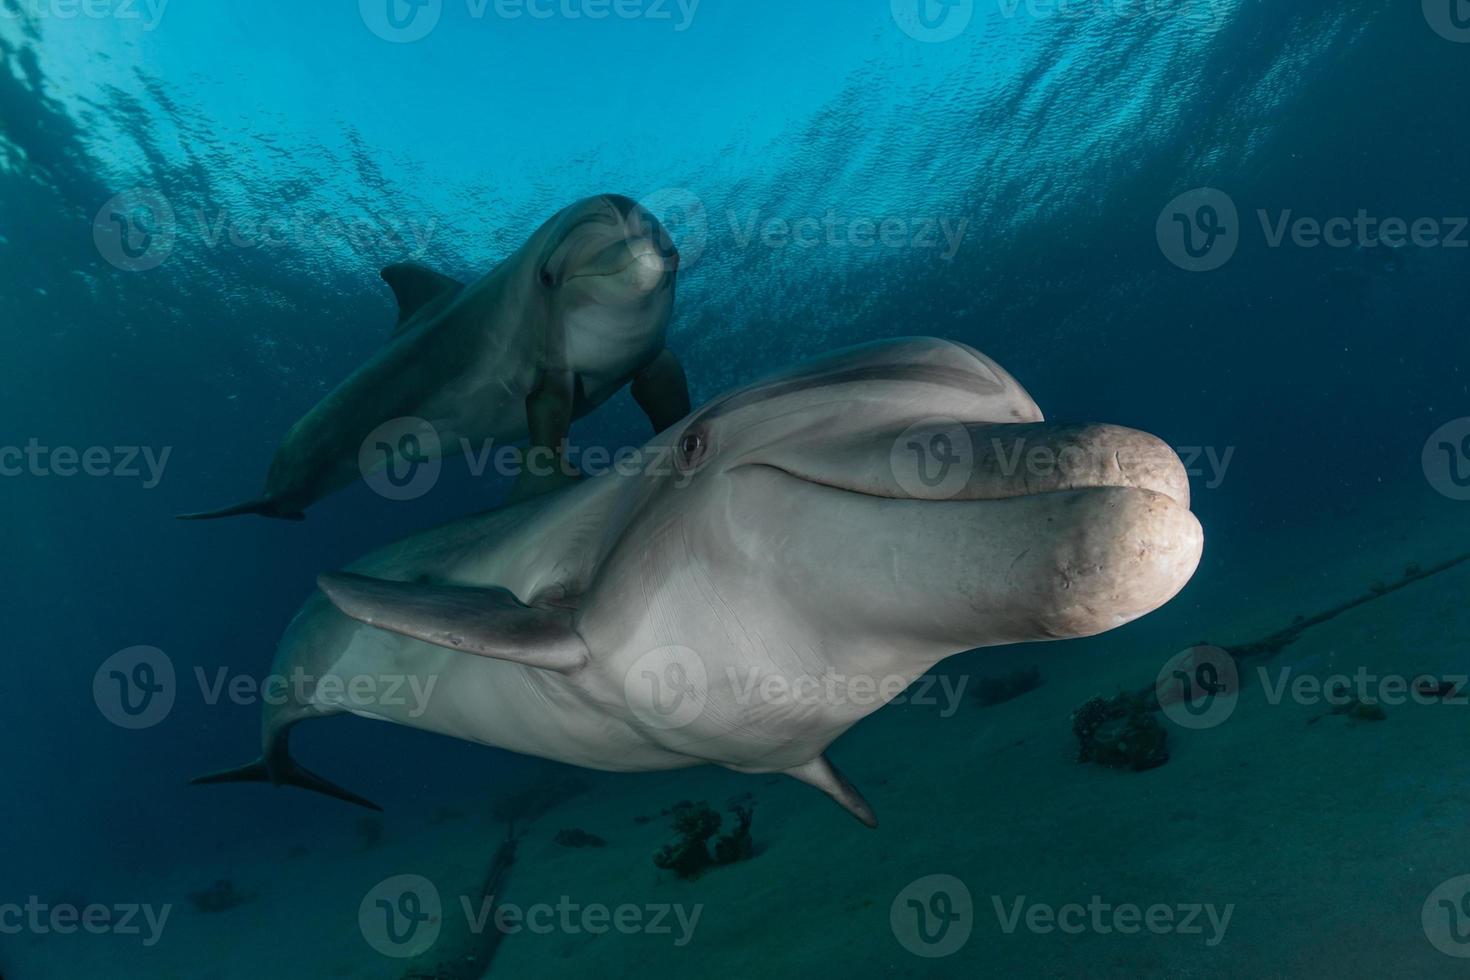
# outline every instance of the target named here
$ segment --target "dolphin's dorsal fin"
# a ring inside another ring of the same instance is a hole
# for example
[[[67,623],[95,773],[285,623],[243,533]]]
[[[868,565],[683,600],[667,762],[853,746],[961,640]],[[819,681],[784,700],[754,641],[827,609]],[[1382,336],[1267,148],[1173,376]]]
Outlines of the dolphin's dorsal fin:
[[[319,576],[318,585],[336,607],[350,617],[371,626],[464,653],[508,661],[570,674],[586,664],[591,657],[586,644],[571,624],[571,612],[527,606],[506,589],[390,581],[348,573],[329,573]]]
[[[786,770],[787,774],[826,793],[867,827],[876,829],[878,822],[875,813],[861,794],[832,764],[825,756],[821,755],[807,763]]]
[[[399,307],[399,318],[394,331],[395,335],[403,330],[404,325],[435,301],[447,301],[464,289],[463,284],[452,278],[415,263],[400,263],[383,268],[380,275],[393,291]]]

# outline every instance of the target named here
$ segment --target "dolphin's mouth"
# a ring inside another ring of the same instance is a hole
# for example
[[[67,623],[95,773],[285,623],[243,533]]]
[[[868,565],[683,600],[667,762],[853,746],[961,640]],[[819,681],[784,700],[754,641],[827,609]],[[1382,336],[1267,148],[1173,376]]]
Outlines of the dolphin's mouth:
[[[878,447],[890,447],[885,460],[869,438],[862,445],[839,444],[787,458],[760,459],[748,464],[770,468],[803,482],[828,489],[888,500],[977,501],[1002,500],[1073,491],[1131,489],[1162,495],[1187,510],[1191,504],[1187,470],[1171,446],[1146,433],[1111,425],[987,424],[936,423],[931,426],[911,427],[895,437],[878,439]]]
[[[677,272],[680,262],[679,250],[671,245],[664,249],[649,239],[617,240],[590,259],[585,267],[567,278],[568,282],[579,279],[603,279],[617,277],[627,278],[639,285],[652,286],[669,274]]]

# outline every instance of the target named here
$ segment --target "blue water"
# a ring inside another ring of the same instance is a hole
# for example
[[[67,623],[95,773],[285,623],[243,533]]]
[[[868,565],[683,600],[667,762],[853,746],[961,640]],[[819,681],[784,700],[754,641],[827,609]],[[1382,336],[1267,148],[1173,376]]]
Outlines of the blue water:
[[[29,475],[3,478],[6,846],[0,893],[81,894],[97,878],[183,860],[220,842],[340,822],[339,804],[298,793],[186,788],[188,776],[247,760],[257,745],[257,709],[181,698],[165,725],[122,733],[99,714],[90,694],[94,670],[112,652],[141,643],[164,649],[180,669],[264,671],[282,629],[320,573],[405,534],[495,503],[506,489],[455,468],[429,497],[403,507],[355,487],[328,500],[301,526],[247,519],[199,527],[169,517],[253,494],[283,431],[380,344],[394,313],[376,270],[409,256],[464,279],[480,275],[566,202],[604,190],[638,196],[664,215],[686,256],[670,345],[685,359],[697,403],[764,372],[852,342],[916,333],[964,340],[1005,364],[1052,417],[1097,419],[1145,428],[1179,446],[1234,450],[1226,477],[1194,481],[1208,552],[1192,591],[1244,564],[1269,562],[1299,524],[1339,520],[1343,554],[1353,553],[1372,513],[1440,502],[1420,463],[1428,434],[1468,410],[1466,248],[1408,246],[1390,262],[1371,249],[1270,245],[1259,216],[1436,218],[1447,233],[1470,208],[1470,143],[1463,132],[1470,46],[1435,32],[1417,2],[1224,0],[1136,5],[1071,3],[1049,16],[989,0],[953,40],[919,40],[902,30],[887,0],[713,0],[641,18],[504,17],[446,0],[430,33],[406,44],[384,39],[354,3],[111,4],[109,16],[70,15],[64,2],[0,1],[0,308],[3,324],[0,444],[168,449],[162,479]],[[488,785],[525,763],[507,755],[351,718],[301,730],[297,754],[391,809],[453,798],[469,772]],[[1179,193],[1218,187],[1238,206],[1238,251],[1221,269],[1187,273],[1161,249],[1155,222]],[[94,243],[93,218],[116,193],[154,191],[175,209],[177,238],[157,268],[131,272],[111,264]],[[577,429],[583,441],[641,440],[644,423],[625,394]],[[895,220],[894,247],[827,241],[828,215],[838,228]],[[1170,614],[1184,633],[1206,632],[1188,595]],[[781,220],[807,223],[809,246],[764,233]]]

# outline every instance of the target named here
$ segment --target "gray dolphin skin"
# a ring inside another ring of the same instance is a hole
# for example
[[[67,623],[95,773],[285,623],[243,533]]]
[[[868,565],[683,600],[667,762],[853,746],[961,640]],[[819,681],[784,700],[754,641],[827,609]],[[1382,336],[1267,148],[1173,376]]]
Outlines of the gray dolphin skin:
[[[185,515],[180,519],[199,520],[249,514],[300,521],[306,507],[378,469],[431,459],[468,441],[473,446],[529,440],[532,447],[558,452],[573,420],[586,415],[627,384],[658,432],[689,413],[687,386],[681,366],[664,344],[673,305],[679,257],[665,229],[651,213],[628,197],[604,195],[577,202],[550,219],[519,250],[470,287],[414,263],[391,266],[381,272],[399,303],[399,323],[385,346],[291,428],[275,455],[261,497],[217,511]],[[377,428],[394,420],[421,420],[431,425],[437,440],[388,438],[375,446],[364,443]],[[516,493],[527,496],[542,488],[524,478]],[[553,476],[564,470],[558,460],[541,468]]]
[[[919,337],[850,348],[720,397],[647,443],[641,461],[562,490],[417,535],[319,579],[320,590],[296,615],[278,648],[273,674],[303,679],[263,719],[263,755],[257,763],[196,782],[252,781],[299,786],[373,806],[295,764],[286,746],[290,728],[302,720],[348,712],[602,771],[648,771],[712,764],[747,773],[787,773],[824,791],[865,824],[876,827],[873,809],[824,756],[832,742],[946,657],[978,647],[1093,635],[1130,622],[1169,601],[1192,577],[1201,556],[1204,532],[1191,512],[1185,468],[1169,446],[1145,433],[1107,425],[1048,425],[1031,397],[995,362],[958,343]],[[379,696],[388,690],[418,690],[421,698]]]

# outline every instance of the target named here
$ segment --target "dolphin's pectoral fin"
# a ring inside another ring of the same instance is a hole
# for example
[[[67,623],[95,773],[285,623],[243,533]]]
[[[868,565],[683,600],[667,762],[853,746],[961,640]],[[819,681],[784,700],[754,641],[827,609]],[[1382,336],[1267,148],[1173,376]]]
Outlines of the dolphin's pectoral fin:
[[[536,386],[526,398],[526,410],[530,439],[522,469],[507,501],[512,504],[558,489],[577,479],[577,475],[563,455],[573,417],[577,394],[576,374],[566,371],[548,370],[543,372]]]
[[[214,511],[176,515],[176,519],[190,521],[212,520],[243,515],[253,515],[277,519],[295,521],[305,521],[304,512],[283,507],[278,503],[268,498],[262,498]]]
[[[583,639],[572,627],[569,611],[544,609],[523,604],[508,590],[496,587],[485,588],[390,581],[348,573],[329,573],[318,576],[318,585],[337,608],[350,617],[371,626],[453,650],[569,674],[586,664],[591,655]]]
[[[276,740],[270,751],[271,761],[263,759],[238,768],[195,778],[189,781],[191,785],[201,785],[240,782],[254,782],[293,786],[315,792],[376,811],[381,812],[382,808],[373,802],[340,787],[300,766],[290,755],[286,736],[283,732]]]
[[[666,348],[632,381],[631,392],[637,403],[649,418],[656,434],[664,431],[688,415],[692,409],[685,372],[677,358]]]
[[[575,484],[580,480],[581,476],[558,463],[548,470],[540,469],[534,472],[529,469],[523,470],[505,499],[504,506],[512,506]]]
[[[786,770],[787,774],[824,792],[869,828],[877,828],[878,822],[875,813],[861,794],[831,763],[825,756],[819,756],[808,763]]]
[[[452,278],[415,263],[399,263],[382,269],[380,275],[393,291],[399,307],[399,318],[394,334],[398,333],[407,322],[431,303],[453,297],[463,290],[463,284]]]
[[[576,392],[576,376],[572,371],[546,370],[542,374],[537,384],[527,397],[526,404],[527,418],[532,448],[539,446],[546,447],[559,454],[568,435],[573,417]]]

